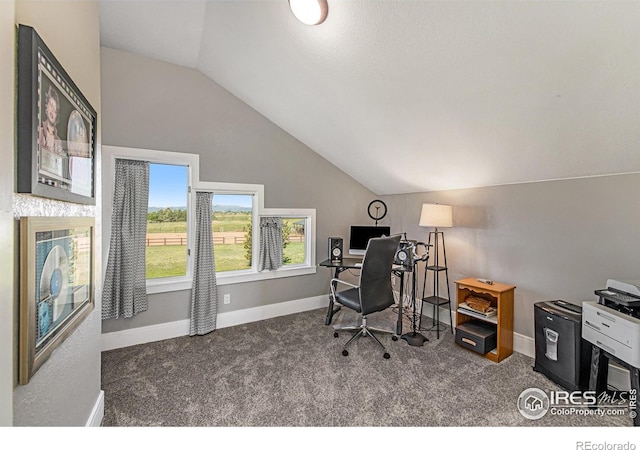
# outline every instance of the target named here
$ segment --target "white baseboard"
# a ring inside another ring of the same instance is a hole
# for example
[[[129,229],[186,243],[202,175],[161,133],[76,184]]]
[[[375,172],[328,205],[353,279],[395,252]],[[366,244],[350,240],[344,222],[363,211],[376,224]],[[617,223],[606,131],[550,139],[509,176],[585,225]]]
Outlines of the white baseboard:
[[[534,339],[518,333],[514,333],[514,337],[513,348],[515,352],[521,353],[527,356],[533,357],[535,353],[535,344]],[[448,308],[441,307],[440,316],[439,318],[441,322],[451,326],[450,320],[448,312]],[[424,316],[431,318],[433,317],[433,308],[426,308],[423,312]],[[456,320],[456,312],[452,310],[452,317],[454,324]]]
[[[216,324],[219,329],[300,312],[311,310],[327,306],[329,301],[326,295],[312,297],[245,309],[218,314]],[[102,334],[102,351],[104,351],[189,335],[189,319],[167,323]]]
[[[328,303],[327,295],[312,297],[218,314],[217,319],[217,328],[219,329],[300,312],[326,307]],[[102,351],[110,350],[188,335],[189,331],[189,320],[182,320],[173,322],[102,334]],[[616,365],[609,365],[608,384],[620,390],[630,390],[629,371]],[[535,358],[535,339],[518,333],[514,333],[513,347],[514,351],[529,357]],[[102,390],[87,426],[100,426],[104,412],[104,393]],[[440,313],[440,320],[451,327],[448,312],[444,307]],[[423,311],[426,317],[432,318],[432,309],[428,308]],[[456,311],[452,311],[454,324]]]
[[[513,341],[513,350],[526,356],[533,358],[535,357],[535,339],[531,337],[514,332]]]
[[[88,427],[100,427],[104,416],[104,391],[100,389],[99,395],[97,399],[93,409],[89,417],[85,426]]]
[[[535,341],[533,338],[514,332],[513,339],[513,350],[517,352],[533,358],[535,355]],[[451,326],[451,325],[447,308],[441,308],[440,315],[440,320],[444,323]],[[426,308],[422,313],[427,317],[432,318],[433,314],[433,308]],[[456,311],[452,311],[452,317],[454,324],[456,319]]]
[[[141,344],[188,335],[189,329],[189,319],[166,323],[101,334],[102,351],[106,351]]]

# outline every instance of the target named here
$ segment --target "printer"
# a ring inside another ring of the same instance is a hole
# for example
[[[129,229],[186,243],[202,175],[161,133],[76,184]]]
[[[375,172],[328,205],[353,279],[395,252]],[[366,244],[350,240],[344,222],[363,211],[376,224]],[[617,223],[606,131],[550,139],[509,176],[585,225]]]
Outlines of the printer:
[[[594,291],[599,298],[598,302],[583,302],[582,307],[582,337],[616,358],[636,368],[640,368],[640,281],[624,281],[609,279],[606,284],[606,289]]]

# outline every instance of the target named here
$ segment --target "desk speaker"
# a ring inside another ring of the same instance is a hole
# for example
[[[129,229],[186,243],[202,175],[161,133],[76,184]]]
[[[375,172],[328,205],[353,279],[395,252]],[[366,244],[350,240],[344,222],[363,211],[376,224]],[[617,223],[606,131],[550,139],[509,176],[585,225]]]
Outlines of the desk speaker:
[[[401,241],[398,246],[395,257],[394,263],[400,265],[411,266],[413,263],[414,243],[410,241]]]
[[[328,237],[329,251],[329,255],[330,259],[334,261],[338,261],[342,260],[343,254],[343,239],[339,237]]]

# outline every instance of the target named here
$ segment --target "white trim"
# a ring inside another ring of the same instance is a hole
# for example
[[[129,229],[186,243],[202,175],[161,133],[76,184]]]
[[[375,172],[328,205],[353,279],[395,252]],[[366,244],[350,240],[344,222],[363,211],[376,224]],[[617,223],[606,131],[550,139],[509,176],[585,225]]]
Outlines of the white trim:
[[[189,319],[164,323],[102,334],[101,339],[101,343],[102,351],[105,351],[158,341],[188,335],[189,331]]]
[[[328,305],[327,294],[313,297],[217,314],[217,328],[219,329],[325,307]],[[102,334],[102,351],[104,351],[189,335],[189,319]],[[608,384],[619,390],[630,390],[629,370],[614,364],[609,364]],[[535,340],[530,337],[514,332],[514,351],[535,359]],[[86,426],[100,426],[104,413],[104,391],[101,392]],[[447,314],[441,314],[441,320],[450,326]],[[425,316],[431,318],[431,311],[425,311]],[[455,312],[452,311],[455,323]]]
[[[278,270],[260,272],[257,270],[260,244],[259,240],[260,234],[256,232],[252,233],[252,244],[253,252],[251,269],[239,271],[220,272],[215,274],[218,286],[306,275],[315,274],[317,271],[315,263],[316,257],[316,209],[286,208],[264,208],[264,185],[258,184],[215,182],[199,181],[194,187],[195,192],[211,192],[215,194],[241,194],[253,195],[254,201],[252,209],[252,229],[259,230],[259,217],[264,216],[295,217],[302,217],[306,218],[305,237],[305,264],[279,268]],[[191,289],[190,285],[183,289]]]
[[[196,192],[210,192],[214,194],[229,195],[252,195],[251,225],[253,230],[259,230],[259,217],[261,212],[264,208],[264,185],[258,184],[253,184],[214,182],[199,182],[195,187]],[[250,270],[244,271],[232,271],[226,272],[228,280],[219,284],[229,284],[249,281],[253,281],[260,278],[254,278],[247,275],[257,273],[258,261],[259,257],[258,254],[260,233],[252,232],[252,258]],[[216,275],[216,279],[222,280],[224,272]],[[232,279],[236,276],[240,278]],[[223,275],[222,279],[219,275]]]
[[[618,390],[626,391],[630,390],[630,375],[628,370],[613,363],[609,364],[607,383],[610,386]],[[514,351],[535,359],[535,339],[531,337],[514,332],[513,347]]]
[[[102,423],[104,416],[104,391],[100,390],[98,397],[91,413],[89,417],[85,426],[88,427],[100,427]]]
[[[248,271],[245,273],[232,272],[226,273],[224,272],[216,274],[216,280],[218,286],[231,284],[265,280],[289,277],[313,274],[315,274],[317,270],[315,266],[309,267],[305,267],[295,266],[297,267],[285,268],[281,268],[277,270],[258,272]]]
[[[159,293],[179,291],[188,290],[192,289],[193,283],[192,279],[185,280],[180,277],[182,279],[179,281],[171,281],[171,278],[163,278],[147,280],[146,295]]]
[[[233,183],[219,182],[213,182],[199,181],[193,185],[196,191],[217,193],[220,194],[241,194],[256,195],[258,200],[257,211],[258,215],[263,210],[264,206],[264,185],[260,184]]]
[[[514,332],[513,337],[513,350],[526,356],[533,358],[535,358],[535,339],[531,337]]]
[[[535,340],[528,336],[514,332],[513,335],[513,351],[534,358],[535,356]],[[449,321],[448,308],[440,307],[446,312],[440,311],[440,320],[447,325],[451,326]],[[433,308],[428,308],[422,313],[427,317],[432,318],[432,312]],[[452,311],[452,316],[454,324],[456,320],[456,311]]]
[[[217,328],[224,328],[286,315],[312,310],[328,306],[328,295],[319,295],[321,296],[310,297],[286,302],[278,303],[219,314],[217,320]]]
[[[199,155],[195,154],[144,149],[103,145],[102,150],[102,217],[111,217],[113,205],[113,188],[115,181],[115,159],[123,159],[142,160],[157,164],[186,165],[188,169],[188,184],[191,188],[188,193],[187,202],[187,248],[193,249],[195,242],[195,195],[193,187],[199,183]],[[190,289],[192,285],[193,263],[193,256],[187,256],[187,272],[186,276],[151,279],[146,280],[147,294],[176,291]],[[111,219],[103,221],[102,237],[103,242],[102,263],[103,270],[106,270],[111,236]]]
[[[198,183],[195,187],[195,192],[210,192],[214,194],[245,195],[251,195],[253,199],[252,203],[251,218],[252,229],[256,230],[259,229],[259,216],[264,207],[264,185],[258,184],[235,183],[217,182],[203,182]],[[259,233],[252,233],[252,249],[259,249]],[[253,250],[251,267],[252,273],[258,265],[258,253]],[[228,284],[249,281],[253,281],[253,279],[243,279],[237,281],[225,282],[220,284]],[[219,279],[219,274],[216,274],[216,278]],[[237,273],[235,270],[232,275]]]
[[[269,209],[262,209],[261,216],[290,217],[296,218],[299,217],[305,219],[305,261],[303,265],[295,266],[298,267],[303,267],[307,268],[312,267],[315,269],[316,253],[316,209],[284,208],[267,208]],[[286,268],[282,268],[278,270],[286,270]]]
[[[223,313],[217,315],[217,329],[273,318],[328,306],[328,295],[322,295],[306,298]],[[102,351],[106,351],[131,346],[189,335],[189,319],[167,323],[102,334]]]

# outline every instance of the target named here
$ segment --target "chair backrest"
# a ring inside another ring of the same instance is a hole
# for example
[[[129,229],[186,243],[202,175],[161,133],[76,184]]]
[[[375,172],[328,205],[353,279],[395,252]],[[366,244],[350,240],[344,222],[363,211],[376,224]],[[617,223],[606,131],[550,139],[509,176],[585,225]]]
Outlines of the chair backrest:
[[[374,238],[369,240],[362,265],[360,277],[360,298],[362,314],[364,315],[383,310],[394,304],[394,299],[391,278],[391,272],[396,253],[401,236],[388,237]]]

